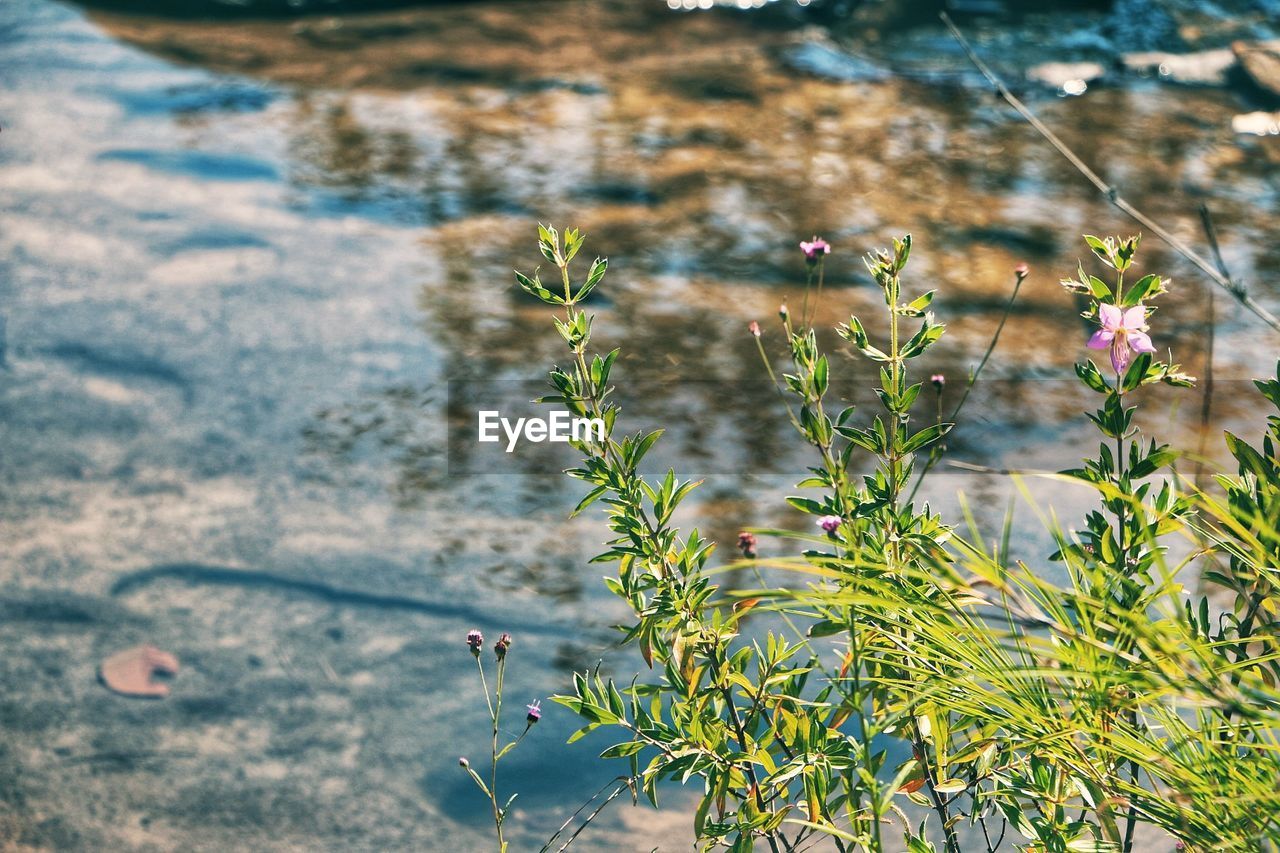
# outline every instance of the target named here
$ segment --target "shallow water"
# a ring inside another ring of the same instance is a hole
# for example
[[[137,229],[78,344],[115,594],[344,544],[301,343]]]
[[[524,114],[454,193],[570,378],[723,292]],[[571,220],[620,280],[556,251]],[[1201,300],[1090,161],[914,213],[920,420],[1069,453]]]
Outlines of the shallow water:
[[[983,89],[939,30],[896,27],[863,46],[871,61],[910,72],[871,82],[838,82],[797,72],[793,50],[819,37],[786,15],[675,14],[660,4],[477,3],[300,21],[179,22],[95,13],[37,0],[0,6],[0,183],[7,197],[0,223],[0,510],[6,547],[0,559],[0,684],[1,838],[43,848],[481,848],[486,837],[483,805],[454,760],[484,754],[484,710],[462,640],[468,627],[517,635],[509,697],[518,704],[568,688],[568,673],[599,661],[629,679],[638,658],[609,649],[609,624],[622,616],[586,562],[603,536],[596,516],[565,520],[581,490],[554,472],[557,456],[480,452],[463,398],[476,390],[522,396],[560,354],[547,312],[510,285],[510,267],[533,268],[536,220],[577,223],[612,267],[595,307],[600,345],[617,346],[630,427],[671,426],[654,459],[705,479],[684,520],[729,543],[743,525],[803,524],[780,501],[809,460],[791,443],[744,326],[758,318],[776,354],[778,302],[798,306],[804,278],[795,240],[819,232],[835,244],[818,321],[828,326],[877,304],[857,256],[908,230],[916,235],[911,274],[951,329],[923,371],[948,374],[947,404],[988,341],[1020,260],[1034,269],[951,445],[954,458],[995,467],[1067,467],[1091,442],[1068,381],[1086,331],[1056,279],[1074,272],[1080,232],[1127,233],[1132,226]],[[1030,89],[1032,106],[1130,199],[1199,247],[1198,202],[1213,210],[1228,264],[1273,311],[1279,306],[1278,140],[1233,137],[1230,116],[1257,107],[1241,92],[1122,80],[1068,100]],[[575,721],[553,708],[509,765],[523,840],[544,836],[616,770],[563,743]],[[1252,435],[1264,418],[1244,380],[1270,371],[1277,336],[1227,299],[1218,298],[1210,453],[1224,424]],[[1175,278],[1152,334],[1194,373],[1204,373],[1209,283],[1153,239],[1142,262]],[[102,656],[143,640],[175,652],[184,666],[167,701],[140,704],[106,694],[93,677]],[[620,807],[592,830],[593,849],[687,842],[683,813]],[[942,469],[923,492],[949,511],[964,488],[984,525],[996,525],[1012,490],[1002,478]],[[1200,392],[1152,394],[1149,422],[1196,446]],[[1025,507],[1016,525],[1027,559],[1043,557],[1043,535]],[[1008,44],[1009,29],[970,21],[981,43]],[[860,403],[866,371],[850,362],[841,375]],[[1033,59],[1003,49],[999,64],[1009,74]],[[1069,515],[1084,499],[1041,490]]]

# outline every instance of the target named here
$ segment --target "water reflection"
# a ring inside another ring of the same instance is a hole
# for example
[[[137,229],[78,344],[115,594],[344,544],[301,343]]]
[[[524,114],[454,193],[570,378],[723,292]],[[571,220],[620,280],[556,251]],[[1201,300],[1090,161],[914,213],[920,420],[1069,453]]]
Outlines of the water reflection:
[[[31,685],[7,710],[3,760],[28,801],[65,815],[59,827],[22,817],[33,844],[106,848],[198,838],[202,843],[325,846],[348,837],[389,848],[431,848],[444,834],[476,847],[475,806],[451,756],[485,747],[455,723],[477,709],[458,638],[476,620],[489,632],[518,625],[524,664],[513,688],[533,698],[561,689],[566,671],[600,661],[629,676],[635,661],[609,649],[620,613],[587,563],[603,536],[598,517],[565,518],[582,492],[546,454],[493,458],[465,437],[473,413],[452,394],[459,383],[500,383],[526,401],[562,353],[547,311],[512,285],[510,268],[535,266],[534,221],[575,222],[612,262],[607,286],[592,303],[599,343],[623,348],[615,371],[628,429],[669,428],[649,462],[706,478],[680,519],[731,545],[740,527],[804,524],[780,500],[810,462],[763,377],[747,322],[761,320],[770,353],[781,358],[776,308],[801,304],[798,239],[820,232],[836,245],[817,322],[827,328],[854,312],[875,317],[878,301],[857,257],[906,229],[916,233],[912,283],[941,292],[936,307],[951,329],[923,371],[947,373],[946,408],[989,339],[1020,260],[1034,268],[993,361],[949,444],[954,458],[985,465],[1063,467],[1088,450],[1078,396],[1064,389],[1085,335],[1077,306],[1055,283],[1075,268],[1079,231],[1129,227],[1027,128],[978,88],[940,31],[885,22],[862,48],[878,67],[911,66],[878,82],[838,82],[797,73],[792,49],[827,39],[784,10],[745,16],[671,14],[661,3],[478,2],[345,17],[197,23],[95,13],[91,23],[42,0],[20,0],[3,30],[17,119],[0,140],[0,168],[15,197],[0,239],[7,351],[2,379],[4,519],[15,546],[3,562],[10,648],[3,683]],[[1172,90],[1150,82],[1094,89],[1076,100],[1028,94],[1049,123],[1133,199],[1194,243],[1196,200],[1213,208],[1232,268],[1268,303],[1279,262],[1274,140],[1237,141],[1228,128],[1242,97],[1226,90]],[[154,716],[92,692],[97,653],[146,638],[176,649],[191,677]],[[523,770],[550,781],[527,809],[532,833],[559,823],[557,808],[596,788],[607,768],[560,745],[574,721],[549,713]],[[1209,434],[1228,424],[1250,433],[1259,417],[1242,377],[1266,370],[1250,317],[1219,299],[1217,393]],[[1147,243],[1143,263],[1176,279],[1152,334],[1194,372],[1203,370],[1205,284],[1160,244]],[[998,521],[1010,492],[1006,479],[942,469],[924,494],[947,512],[965,488],[984,523]],[[112,784],[64,757],[152,741],[157,718],[173,754],[119,765]],[[1148,418],[1187,442],[1199,438],[1198,396],[1155,393]],[[871,413],[865,368],[838,358],[836,395]],[[654,837],[620,815],[601,828],[601,846]],[[1024,511],[1015,532],[1028,560],[1043,555],[1034,517]],[[1012,65],[1043,48],[1029,37],[1001,54]],[[53,806],[63,790],[93,791],[94,803]],[[1015,43],[1013,24],[983,32],[993,44]],[[230,790],[226,807],[205,815],[197,805]],[[1035,34],[1046,25],[1032,14],[1015,23]]]

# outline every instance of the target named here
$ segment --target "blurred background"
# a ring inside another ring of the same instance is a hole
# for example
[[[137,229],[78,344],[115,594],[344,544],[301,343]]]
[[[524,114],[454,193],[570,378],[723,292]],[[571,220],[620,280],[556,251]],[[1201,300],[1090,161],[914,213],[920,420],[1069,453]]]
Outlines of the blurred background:
[[[554,471],[564,458],[545,450],[481,456],[462,388],[491,387],[526,400],[561,350],[547,311],[512,285],[511,267],[535,268],[537,221],[580,226],[611,269],[593,304],[599,346],[617,346],[627,429],[669,428],[651,462],[705,479],[682,519],[730,547],[741,527],[809,524],[781,501],[810,462],[779,410],[745,325],[760,320],[767,349],[781,358],[778,304],[800,305],[805,270],[797,242],[818,233],[834,244],[816,323],[827,329],[853,312],[876,318],[878,297],[858,256],[913,232],[910,287],[940,290],[934,307],[950,329],[924,370],[946,374],[948,410],[992,336],[1021,261],[1032,267],[1002,338],[950,441],[950,458],[993,467],[1068,468],[1092,443],[1070,375],[1088,331],[1058,279],[1074,274],[1085,234],[1138,230],[990,91],[924,0],[711,3],[707,0],[94,0],[8,0],[0,8],[0,643],[0,846],[23,849],[487,849],[487,806],[455,763],[484,758],[487,717],[464,640],[468,628],[515,635],[507,698],[515,706],[566,689],[571,671],[597,664],[626,682],[643,664],[611,646],[621,613],[588,562],[604,537],[598,513],[565,520],[583,490]],[[951,1],[945,7],[984,57],[1058,134],[1124,195],[1196,249],[1206,251],[1198,205],[1211,210],[1227,265],[1265,307],[1280,309],[1280,115],[1277,0]],[[1272,371],[1278,336],[1152,237],[1139,260],[1174,281],[1152,322],[1154,343],[1214,386],[1147,393],[1145,415],[1161,437],[1221,461],[1221,428],[1256,434],[1265,418],[1247,380]],[[547,702],[544,720],[506,765],[517,850],[535,845],[616,772],[589,745],[563,745],[576,720]],[[671,789],[660,813],[616,803],[581,839],[585,849],[680,849],[691,842],[687,797]],[[94,678],[104,656],[144,641],[173,652],[183,664],[168,698],[147,703],[110,694]],[[921,495],[953,515],[962,490],[991,537],[1015,492],[1006,478],[940,467]],[[1014,518],[1019,557],[1044,565],[1045,534],[1025,504]],[[865,406],[866,368],[837,357],[840,394]],[[1032,493],[1070,519],[1089,499],[1059,489]]]

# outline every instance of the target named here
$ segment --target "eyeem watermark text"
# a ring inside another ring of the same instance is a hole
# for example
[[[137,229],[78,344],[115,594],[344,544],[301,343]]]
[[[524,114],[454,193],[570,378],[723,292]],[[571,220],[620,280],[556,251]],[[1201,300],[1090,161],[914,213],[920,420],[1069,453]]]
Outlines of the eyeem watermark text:
[[[501,416],[500,412],[491,410],[478,411],[478,441],[484,443],[496,443],[502,440],[500,433],[505,435],[507,453],[511,453],[522,438],[533,443],[552,442],[587,441],[604,442],[606,430],[604,421],[599,418],[574,418],[566,411],[553,411],[548,418],[533,417],[511,420]]]

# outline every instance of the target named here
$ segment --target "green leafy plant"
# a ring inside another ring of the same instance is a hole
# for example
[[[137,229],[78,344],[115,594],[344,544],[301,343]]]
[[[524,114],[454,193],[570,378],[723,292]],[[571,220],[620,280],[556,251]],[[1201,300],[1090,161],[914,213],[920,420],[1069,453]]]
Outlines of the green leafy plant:
[[[1223,480],[1226,502],[1190,492],[1169,469],[1177,454],[1135,433],[1133,402],[1158,384],[1189,385],[1177,365],[1158,361],[1146,329],[1152,301],[1168,289],[1165,280],[1149,274],[1126,286],[1139,241],[1085,238],[1112,281],[1085,273],[1064,283],[1089,301],[1085,316],[1101,324],[1089,346],[1110,351],[1112,377],[1083,360],[1076,375],[1103,400],[1090,417],[1103,437],[1098,453],[1079,468],[1045,476],[1096,492],[1100,505],[1075,532],[1046,516],[1063,582],[1011,555],[1009,518],[999,545],[989,550],[970,516],[966,534],[915,499],[910,483],[931,468],[952,425],[937,410],[918,427],[911,413],[924,388],[911,367],[946,331],[931,312],[933,292],[911,293],[903,280],[912,248],[909,236],[865,260],[886,306],[882,324],[852,316],[836,333],[876,368],[878,409],[868,415],[828,400],[837,369],[808,322],[808,301],[798,321],[780,311],[787,366],[778,389],[815,461],[787,503],[814,520],[809,531],[748,529],[738,539],[744,559],[713,565],[714,543],[672,526],[675,510],[697,484],[667,473],[651,481],[640,467],[661,433],[622,433],[610,383],[619,351],[592,352],[592,318],[581,303],[602,282],[608,265],[598,257],[577,285],[569,268],[584,244],[581,233],[542,226],[538,249],[560,274],[555,285],[517,273],[522,289],[562,311],[554,323],[569,351],[568,366],[553,368],[547,402],[606,423],[604,440],[575,442],[583,462],[568,472],[588,487],[574,514],[600,502],[612,535],[596,561],[615,567],[605,582],[633,613],[623,632],[651,672],[622,686],[591,671],[575,676],[573,693],[553,698],[583,718],[574,740],[604,727],[621,735],[603,756],[620,760],[654,806],[663,779],[701,786],[693,827],[704,848],[798,850],[821,838],[840,850],[883,850],[894,833],[911,849],[1137,850],[1143,824],[1196,849],[1251,849],[1280,840],[1280,756],[1275,634],[1275,548],[1277,418],[1261,452],[1229,437],[1241,474]],[[1208,604],[1186,607],[1178,577],[1201,567],[1204,551],[1169,567],[1166,537],[1199,529],[1230,567],[1205,577],[1237,594],[1236,611],[1212,624]],[[722,592],[713,582],[718,571],[744,568],[757,574],[760,588]],[[803,244],[809,283],[822,281],[828,245],[819,239]],[[774,536],[795,549],[794,557],[758,558],[756,536]],[[769,375],[776,376],[763,331],[751,324]],[[1276,403],[1280,381],[1259,387]]]

